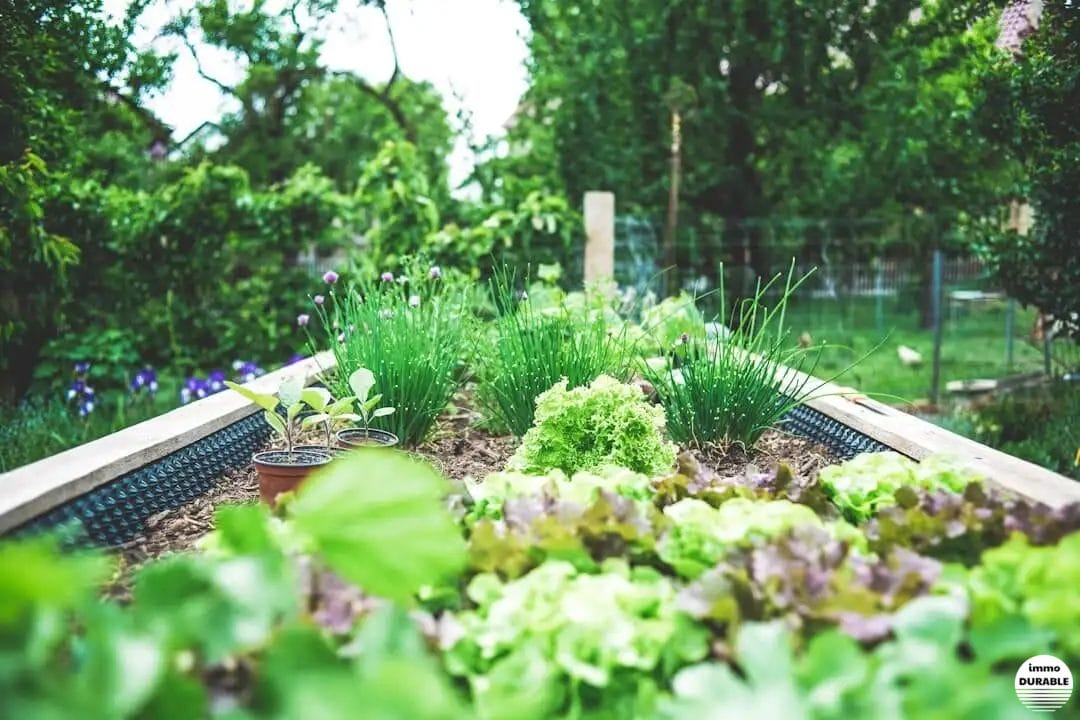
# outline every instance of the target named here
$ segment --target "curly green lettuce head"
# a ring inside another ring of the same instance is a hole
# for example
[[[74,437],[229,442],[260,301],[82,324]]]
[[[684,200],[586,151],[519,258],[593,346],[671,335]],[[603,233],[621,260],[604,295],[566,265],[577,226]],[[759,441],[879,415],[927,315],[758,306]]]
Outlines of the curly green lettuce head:
[[[538,397],[534,425],[525,435],[520,447],[508,465],[508,469],[531,473],[544,473],[556,468],[570,475],[582,470],[594,470],[613,465],[651,476],[669,472],[675,460],[676,447],[663,438],[665,419],[663,408],[649,404],[637,387],[624,384],[608,376],[601,376],[588,386],[568,390],[566,380],[558,383]]]
[[[859,523],[875,515],[878,509],[895,503],[895,492],[903,487],[960,492],[971,482],[976,482],[981,479],[950,458],[942,456],[930,456],[920,463],[894,452],[862,453],[842,464],[822,468],[818,477],[826,492],[848,519]]]

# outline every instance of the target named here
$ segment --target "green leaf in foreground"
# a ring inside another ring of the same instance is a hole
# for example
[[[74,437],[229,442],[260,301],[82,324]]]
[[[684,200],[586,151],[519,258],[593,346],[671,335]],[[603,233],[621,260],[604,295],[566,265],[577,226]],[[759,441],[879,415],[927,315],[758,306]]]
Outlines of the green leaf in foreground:
[[[448,488],[445,479],[428,463],[396,451],[376,449],[366,449],[333,463],[309,479],[291,509],[291,518],[296,530],[310,538],[314,548],[334,571],[371,593],[395,599],[407,599],[423,585],[433,584],[460,571],[466,562],[465,543],[455,522],[442,502]]]

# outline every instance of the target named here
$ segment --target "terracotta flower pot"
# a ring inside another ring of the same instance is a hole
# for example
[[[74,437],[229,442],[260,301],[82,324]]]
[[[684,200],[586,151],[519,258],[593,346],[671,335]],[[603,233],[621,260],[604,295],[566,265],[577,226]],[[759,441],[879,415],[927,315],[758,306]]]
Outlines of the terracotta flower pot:
[[[336,436],[340,444],[349,449],[368,447],[388,447],[397,445],[399,441],[398,437],[392,433],[383,430],[372,428],[349,428],[337,432]]]
[[[267,505],[274,506],[278,495],[284,492],[295,491],[309,474],[330,462],[332,457],[325,451],[301,450],[295,449],[292,453],[282,450],[273,450],[256,453],[251,460],[258,474],[260,497]]]

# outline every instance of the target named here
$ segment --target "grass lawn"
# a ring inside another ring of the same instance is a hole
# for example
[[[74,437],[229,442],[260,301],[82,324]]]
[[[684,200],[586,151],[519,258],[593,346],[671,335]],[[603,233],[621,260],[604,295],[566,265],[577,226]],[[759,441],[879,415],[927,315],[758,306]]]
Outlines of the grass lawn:
[[[831,346],[825,349],[815,372],[819,377],[830,378],[869,352],[856,366],[840,374],[835,380],[840,384],[854,387],[868,394],[889,394],[910,401],[929,397],[932,371],[933,331],[918,329],[918,310],[912,302],[906,306],[891,297],[882,301],[880,329],[877,317],[876,301],[872,298],[840,299],[798,299],[789,309],[787,323],[795,337],[807,331],[815,344],[827,343]],[[946,304],[941,357],[942,394],[947,381],[1000,377],[1012,373],[1038,371],[1043,368],[1042,351],[1027,340],[1035,316],[1034,310],[1017,307],[1015,318],[1014,362],[1011,369],[1006,366],[1005,301],[986,301],[970,307],[950,308]],[[922,364],[916,368],[903,366],[896,350],[902,344],[922,354]],[[894,402],[895,398],[880,397],[883,402]]]

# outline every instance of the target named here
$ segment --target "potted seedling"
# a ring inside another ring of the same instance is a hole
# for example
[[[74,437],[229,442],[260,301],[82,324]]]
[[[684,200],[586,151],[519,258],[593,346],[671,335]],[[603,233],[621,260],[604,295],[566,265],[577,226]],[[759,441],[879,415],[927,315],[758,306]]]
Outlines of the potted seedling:
[[[398,437],[392,433],[383,430],[370,427],[370,422],[376,418],[391,415],[394,411],[394,407],[378,407],[382,394],[369,395],[375,384],[374,374],[366,368],[359,368],[349,377],[349,385],[354,394],[354,405],[358,412],[361,426],[337,431],[337,438],[342,445],[349,448],[373,446],[392,446],[398,444]]]
[[[300,445],[299,449],[311,449],[327,452],[333,457],[345,451],[335,446],[333,432],[335,426],[348,422],[362,421],[362,416],[353,412],[356,398],[352,395],[334,400],[330,392],[323,388],[312,387],[303,390],[302,399],[314,412],[301,420],[301,427],[305,429],[321,426],[325,433],[326,445]]]
[[[305,405],[302,399],[303,379],[285,378],[275,394],[260,393],[238,384],[226,380],[227,386],[263,408],[265,420],[284,442],[285,449],[264,451],[253,454],[252,461],[258,474],[260,495],[263,501],[273,507],[279,494],[296,490],[303,480],[314,470],[330,462],[332,456],[324,451],[294,448],[294,442],[299,430],[298,418]],[[286,409],[284,418],[277,413],[279,403]]]

